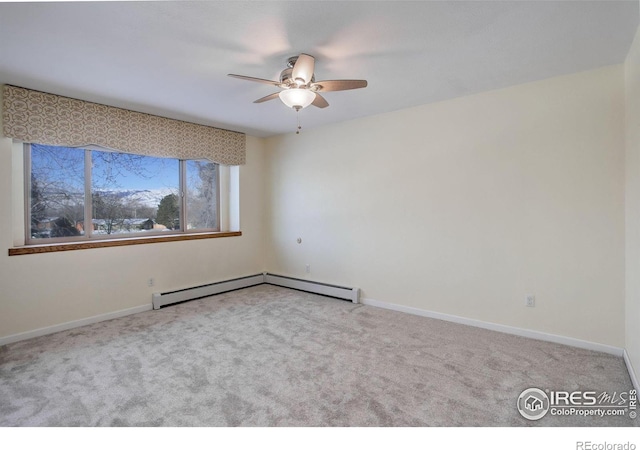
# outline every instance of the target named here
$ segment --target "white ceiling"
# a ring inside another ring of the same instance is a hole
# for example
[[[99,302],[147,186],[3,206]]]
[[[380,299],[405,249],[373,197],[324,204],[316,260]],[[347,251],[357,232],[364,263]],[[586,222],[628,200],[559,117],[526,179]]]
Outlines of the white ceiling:
[[[276,80],[288,57],[304,52],[316,56],[316,79],[367,79],[370,85],[365,89],[324,94],[331,106],[325,109],[308,108],[299,113],[304,129],[551,77],[623,62],[639,23],[638,1],[474,1],[470,2],[382,1],[280,1],[0,3],[0,82],[135,110],[240,131],[259,137],[296,131],[295,113],[277,100],[255,105],[252,101],[279,89],[227,77],[228,72]]]

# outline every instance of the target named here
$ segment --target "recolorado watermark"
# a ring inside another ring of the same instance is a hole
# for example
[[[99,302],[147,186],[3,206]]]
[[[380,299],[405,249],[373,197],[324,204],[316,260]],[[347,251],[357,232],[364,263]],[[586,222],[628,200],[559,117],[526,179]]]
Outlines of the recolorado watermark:
[[[583,441],[578,441],[576,444],[576,450],[636,450],[636,445],[630,442],[622,443],[599,442]]]
[[[543,390],[536,388],[528,388],[519,395],[517,402],[517,409],[524,418],[534,421],[539,420],[549,414],[553,416],[587,416],[600,417],[625,416],[634,420],[637,416],[637,393],[635,389],[619,392],[576,391],[563,391]],[[617,447],[581,447],[585,450],[618,450]],[[633,450],[621,448],[620,450]]]

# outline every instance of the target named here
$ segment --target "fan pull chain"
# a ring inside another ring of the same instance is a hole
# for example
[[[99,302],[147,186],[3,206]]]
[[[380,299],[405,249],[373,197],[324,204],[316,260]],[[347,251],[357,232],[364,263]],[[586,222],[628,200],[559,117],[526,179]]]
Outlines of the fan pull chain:
[[[299,117],[299,109],[296,109],[296,111],[297,127],[296,134],[300,134],[301,127]]]

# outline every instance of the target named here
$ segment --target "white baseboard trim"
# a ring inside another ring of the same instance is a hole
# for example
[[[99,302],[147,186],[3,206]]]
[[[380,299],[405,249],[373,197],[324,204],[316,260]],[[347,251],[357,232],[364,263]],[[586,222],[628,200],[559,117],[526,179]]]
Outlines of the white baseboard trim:
[[[504,325],[453,315],[441,313],[390,303],[380,301],[369,298],[362,298],[360,303],[367,305],[411,314],[455,323],[477,327],[490,330],[545,341],[552,342],[585,349],[602,352],[618,356],[623,356],[624,349],[618,347],[557,335],[521,328]]]
[[[632,364],[629,356],[625,348],[623,352],[624,361],[626,365],[630,377],[635,390],[639,392],[640,392],[640,385],[637,378],[634,368]]]
[[[140,306],[112,312],[63,323],[26,332],[19,333],[0,338],[0,346],[9,344],[24,340],[42,336],[54,333],[92,324],[104,321],[118,318],[138,313],[152,310],[152,304]]]

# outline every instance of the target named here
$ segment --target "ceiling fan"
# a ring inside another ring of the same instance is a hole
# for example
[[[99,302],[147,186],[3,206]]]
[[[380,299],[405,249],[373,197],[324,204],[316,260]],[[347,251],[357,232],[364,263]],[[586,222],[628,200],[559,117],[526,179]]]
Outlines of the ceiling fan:
[[[268,84],[281,88],[282,91],[271,94],[254,101],[254,103],[262,103],[279,97],[284,104],[298,111],[310,105],[322,108],[329,106],[325,98],[321,96],[319,92],[326,92],[347,90],[363,88],[367,86],[367,80],[337,80],[315,81],[314,71],[315,65],[315,57],[302,53],[300,55],[288,58],[287,67],[281,72],[279,81],[275,81],[233,74],[228,74],[228,76],[240,79]]]

